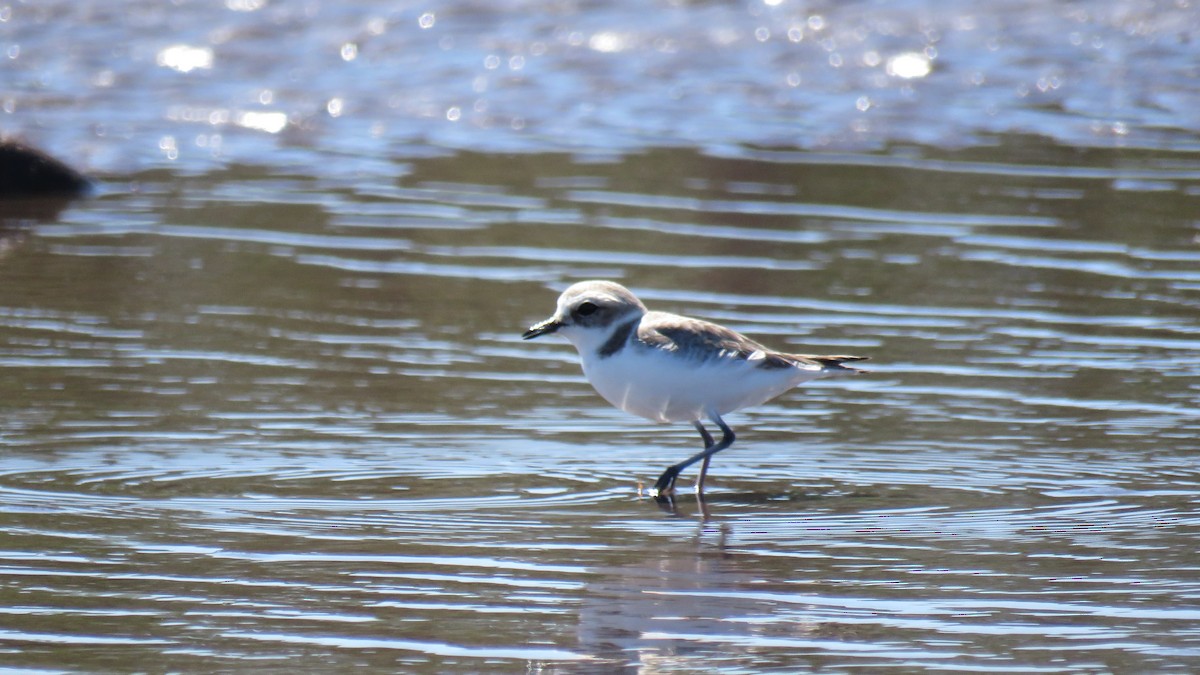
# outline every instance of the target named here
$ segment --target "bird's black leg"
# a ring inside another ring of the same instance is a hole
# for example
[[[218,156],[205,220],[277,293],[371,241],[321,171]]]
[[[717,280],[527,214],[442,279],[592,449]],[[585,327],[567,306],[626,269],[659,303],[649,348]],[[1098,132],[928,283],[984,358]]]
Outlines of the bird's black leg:
[[[653,493],[657,499],[667,498],[671,496],[674,490],[674,484],[680,472],[687,466],[688,462],[684,462],[667,468],[657,481]],[[692,423],[703,438],[705,451],[712,447],[714,442],[711,436],[702,423],[698,420]],[[702,468],[702,474],[707,467],[709,457],[705,456]]]
[[[736,439],[735,434],[718,414],[712,414],[710,419],[720,427],[723,434],[722,439],[715,443],[700,421],[693,422],[705,443],[705,449],[683,461],[667,468],[656,483],[653,493],[657,498],[666,498],[672,494],[675,481],[681,471],[698,461],[704,461],[695,489],[698,495],[703,494],[703,483],[709,461],[712,455],[729,447]]]
[[[702,460],[701,465],[695,485],[694,490],[698,497],[702,496],[703,492],[703,485],[711,459],[711,454],[706,454]],[[711,436],[700,421],[695,421],[694,425],[700,433],[704,443],[705,451],[713,447],[714,442]]]

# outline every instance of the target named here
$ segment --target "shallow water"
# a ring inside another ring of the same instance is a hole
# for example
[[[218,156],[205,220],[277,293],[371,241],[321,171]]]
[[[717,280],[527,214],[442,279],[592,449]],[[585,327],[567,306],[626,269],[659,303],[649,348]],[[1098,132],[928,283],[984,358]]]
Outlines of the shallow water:
[[[48,4],[0,11],[8,81],[0,123],[97,176],[97,194],[35,221],[8,219],[0,245],[0,666],[13,669],[136,670],[346,669],[490,672],[914,671],[1187,672],[1200,665],[1200,465],[1200,158],[1195,133],[1194,10],[1181,3],[978,4],[956,14],[922,2],[818,12],[791,3],[664,5],[648,15],[630,4],[380,7],[231,1],[125,14],[122,5]],[[518,337],[574,279],[617,278],[652,306],[721,321],[783,349],[871,355],[871,375],[813,385],[729,418],[740,440],[713,461],[706,506],[684,493],[670,509],[637,493],[699,443],[688,425],[655,426],[610,409],[588,386],[567,343]],[[886,71],[891,56],[932,53],[930,74],[906,79]]]

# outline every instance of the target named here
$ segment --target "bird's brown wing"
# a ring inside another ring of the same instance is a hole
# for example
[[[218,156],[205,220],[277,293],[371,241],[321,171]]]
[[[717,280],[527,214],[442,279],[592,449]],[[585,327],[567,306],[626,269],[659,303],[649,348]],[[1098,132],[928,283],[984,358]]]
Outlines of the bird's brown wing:
[[[714,359],[749,360],[759,361],[758,366],[764,368],[790,368],[796,365],[787,355],[776,352],[733,330],[707,321],[662,313],[650,313],[638,328],[637,339],[648,347],[677,353],[681,356],[702,362]]]
[[[701,362],[719,358],[724,359],[757,361],[757,366],[766,369],[790,368],[798,366],[808,369],[819,369],[829,371],[843,371],[847,374],[862,371],[842,364],[869,359],[868,357],[845,355],[820,355],[792,354],[775,351],[733,330],[707,321],[652,311],[638,326],[637,340],[647,347],[675,352]]]

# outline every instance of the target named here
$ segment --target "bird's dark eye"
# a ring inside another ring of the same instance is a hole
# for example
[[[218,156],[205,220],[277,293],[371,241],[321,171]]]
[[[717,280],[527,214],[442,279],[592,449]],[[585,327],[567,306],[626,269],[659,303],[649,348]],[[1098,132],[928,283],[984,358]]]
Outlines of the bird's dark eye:
[[[583,302],[576,310],[576,314],[580,316],[588,316],[596,312],[598,308],[596,305],[590,302]]]

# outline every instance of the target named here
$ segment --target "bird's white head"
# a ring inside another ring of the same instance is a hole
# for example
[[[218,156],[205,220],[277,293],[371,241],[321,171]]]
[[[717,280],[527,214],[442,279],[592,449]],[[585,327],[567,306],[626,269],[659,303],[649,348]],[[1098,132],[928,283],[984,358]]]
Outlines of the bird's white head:
[[[625,287],[613,282],[593,280],[576,283],[563,292],[558,299],[556,312],[549,318],[530,327],[523,335],[523,339],[530,339],[550,333],[559,333],[569,340],[582,354],[600,347],[611,335],[615,327],[642,316],[648,311],[641,301]]]

